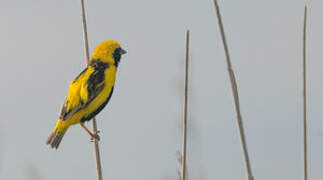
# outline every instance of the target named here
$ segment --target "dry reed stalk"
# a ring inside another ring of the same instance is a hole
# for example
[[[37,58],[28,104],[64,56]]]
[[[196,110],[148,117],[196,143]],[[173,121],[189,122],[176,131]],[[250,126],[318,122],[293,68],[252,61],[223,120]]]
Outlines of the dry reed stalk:
[[[85,11],[84,4],[84,0],[81,0],[82,16],[83,33],[84,37],[84,41],[85,53],[87,63],[88,65],[90,60],[89,57],[89,48],[88,43],[87,28]],[[101,162],[99,145],[98,141],[95,137],[94,139],[94,147],[96,164],[97,178],[98,180],[102,180],[103,178],[102,173]],[[95,116],[92,120],[92,129],[94,133],[98,133],[96,120]]]
[[[304,180],[306,180],[308,179],[307,158],[307,108],[306,83],[306,34],[307,16],[307,6],[305,6],[304,11],[304,16],[303,35],[303,143],[304,167]]]
[[[190,34],[189,30],[187,30],[186,35],[186,55],[185,74],[185,96],[184,109],[183,128],[183,134],[182,155],[182,167],[181,176],[182,180],[186,180],[187,178],[186,179],[187,172],[186,174],[187,169],[186,165],[187,149],[187,114],[188,96],[188,79],[189,61],[189,40]]]
[[[214,4],[216,11],[218,22],[218,23],[220,30],[222,41],[224,48],[226,59],[228,71],[231,83],[231,86],[233,94],[235,106],[235,108],[237,115],[237,122],[239,130],[240,136],[243,152],[246,167],[247,171],[247,176],[248,180],[254,180],[254,178],[252,172],[251,165],[248,153],[247,145],[246,140],[242,118],[240,110],[239,98],[237,85],[236,80],[232,67],[229,52],[227,45],[225,34],[224,30],[219,6],[217,2],[217,0],[214,0]]]

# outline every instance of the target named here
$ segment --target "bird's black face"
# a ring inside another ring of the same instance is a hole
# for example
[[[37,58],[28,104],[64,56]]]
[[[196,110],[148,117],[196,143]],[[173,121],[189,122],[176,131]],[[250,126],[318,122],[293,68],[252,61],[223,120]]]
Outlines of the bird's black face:
[[[115,64],[117,67],[119,63],[122,55],[126,53],[126,51],[121,48],[116,48],[113,53],[113,57],[115,61]]]

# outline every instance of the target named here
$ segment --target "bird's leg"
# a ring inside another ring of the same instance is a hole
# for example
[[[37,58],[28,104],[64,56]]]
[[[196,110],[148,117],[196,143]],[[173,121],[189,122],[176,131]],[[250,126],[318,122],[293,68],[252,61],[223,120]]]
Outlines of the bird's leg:
[[[84,129],[91,137],[91,141],[93,141],[95,139],[99,141],[100,140],[100,136],[98,135],[99,131],[97,131],[93,133],[82,123],[79,124],[84,128]]]

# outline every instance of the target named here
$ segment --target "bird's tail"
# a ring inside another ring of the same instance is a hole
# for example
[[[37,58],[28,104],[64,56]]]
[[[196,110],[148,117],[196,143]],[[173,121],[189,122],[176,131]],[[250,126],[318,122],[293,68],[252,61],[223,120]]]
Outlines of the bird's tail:
[[[68,129],[68,127],[62,127],[60,124],[60,119],[57,123],[55,128],[53,132],[51,133],[46,142],[46,144],[51,146],[51,148],[59,149],[58,148],[65,134]]]

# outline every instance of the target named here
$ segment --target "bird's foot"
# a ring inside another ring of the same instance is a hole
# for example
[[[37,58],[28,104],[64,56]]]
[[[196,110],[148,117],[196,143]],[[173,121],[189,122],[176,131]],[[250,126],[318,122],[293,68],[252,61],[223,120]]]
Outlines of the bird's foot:
[[[90,141],[92,142],[96,139],[98,142],[100,140],[100,136],[97,134],[101,131],[97,131],[93,133],[82,123],[80,123],[81,127],[85,128],[84,129],[91,137]]]
[[[91,136],[91,137],[90,141],[93,142],[96,140],[99,141],[100,140],[100,136],[98,134],[101,132],[99,131],[95,131]]]

